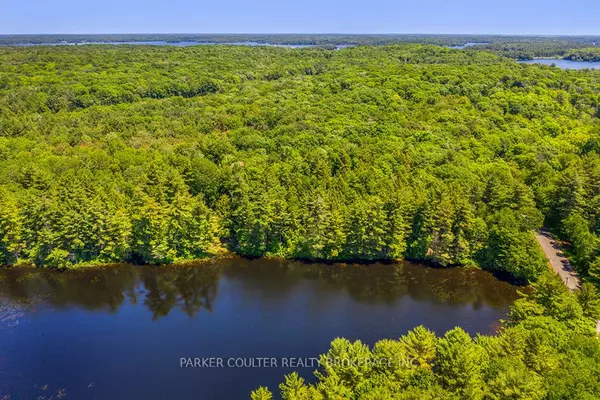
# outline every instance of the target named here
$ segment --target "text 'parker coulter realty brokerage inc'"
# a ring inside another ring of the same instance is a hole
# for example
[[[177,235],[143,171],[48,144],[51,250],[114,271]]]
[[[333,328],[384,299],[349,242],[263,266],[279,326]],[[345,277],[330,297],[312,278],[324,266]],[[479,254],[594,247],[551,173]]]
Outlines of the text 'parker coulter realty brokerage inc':
[[[413,365],[414,359],[372,358],[338,359],[329,359],[293,357],[232,357],[228,358],[216,357],[182,357],[179,361],[180,368],[288,368],[317,368],[324,365],[329,366],[363,366],[367,365],[374,366]]]

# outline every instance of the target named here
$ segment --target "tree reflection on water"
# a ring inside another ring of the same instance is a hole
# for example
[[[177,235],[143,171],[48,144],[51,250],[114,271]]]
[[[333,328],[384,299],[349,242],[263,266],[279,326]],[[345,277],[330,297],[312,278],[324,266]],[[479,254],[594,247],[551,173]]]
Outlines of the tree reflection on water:
[[[176,307],[191,318],[202,310],[212,312],[219,293],[219,284],[223,276],[234,282],[239,282],[244,290],[252,290],[263,296],[274,297],[285,296],[303,282],[313,282],[320,291],[345,291],[355,300],[367,303],[377,302],[392,303],[404,296],[409,296],[416,301],[429,301],[454,305],[471,303],[475,309],[482,304],[499,307],[512,303],[518,296],[516,288],[508,283],[500,281],[487,272],[467,268],[437,269],[411,263],[359,265],[326,265],[277,260],[248,260],[236,258],[183,266],[137,266],[125,264],[106,267],[92,267],[60,272],[53,270],[18,268],[0,270],[0,295],[3,299],[4,308],[20,309],[41,305],[61,309],[80,307],[89,310],[116,312],[125,302],[134,305],[142,303],[151,313],[154,320],[166,316]]]

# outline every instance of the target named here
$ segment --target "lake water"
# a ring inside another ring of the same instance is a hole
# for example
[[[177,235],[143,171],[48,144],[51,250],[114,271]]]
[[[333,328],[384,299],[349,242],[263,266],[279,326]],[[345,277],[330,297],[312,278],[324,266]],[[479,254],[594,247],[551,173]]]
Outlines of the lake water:
[[[449,48],[456,49],[464,49],[470,47],[481,45],[486,45],[490,43],[484,42],[468,42],[462,45],[458,45],[448,46]]]
[[[330,341],[339,336],[362,340],[370,345],[383,338],[397,338],[420,323],[440,334],[459,324],[470,333],[492,333],[518,295],[517,288],[482,271],[473,269],[435,269],[413,264],[353,266],[335,266],[268,260],[231,259],[183,267],[120,266],[83,269],[63,272],[17,268],[0,270],[0,398],[20,399],[49,398],[66,392],[66,399],[247,399],[251,390],[264,384],[275,390],[285,374],[295,370],[311,381],[314,367],[283,368],[281,358],[315,357],[327,351]],[[228,366],[229,360],[251,357],[272,357],[278,360],[278,368],[248,368]],[[224,359],[224,368],[180,368],[181,357],[216,357]]]
[[[563,69],[572,69],[576,70],[587,69],[600,69],[600,62],[592,62],[576,61],[560,59],[536,59],[532,60],[528,60],[518,61],[519,63],[526,64],[532,64],[551,65],[553,64],[557,67]]]

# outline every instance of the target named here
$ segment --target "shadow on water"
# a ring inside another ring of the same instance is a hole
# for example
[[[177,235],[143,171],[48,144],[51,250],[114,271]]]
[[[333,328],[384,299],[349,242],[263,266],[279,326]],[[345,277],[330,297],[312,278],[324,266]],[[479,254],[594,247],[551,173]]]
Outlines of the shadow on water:
[[[182,310],[186,315],[192,316],[202,309],[212,311],[212,305],[217,294],[217,285],[220,274],[220,268],[208,265],[181,267],[137,266],[124,264],[105,267],[96,267],[62,271],[24,268],[14,268],[0,271],[0,295],[17,303],[30,304],[47,304],[60,309],[66,309],[70,307],[81,307],[87,310],[116,312],[126,300],[133,305],[141,303],[152,312],[153,319],[168,315],[171,310],[176,307]]]
[[[437,268],[420,264],[406,263],[384,264],[378,263],[366,264],[311,264],[299,261],[295,262],[280,260],[249,260],[241,264],[236,261],[224,268],[224,274],[230,278],[242,280],[247,285],[255,285],[274,292],[287,292],[296,284],[302,280],[312,280],[326,286],[328,290],[344,290],[354,299],[361,302],[385,302],[390,304],[405,296],[417,301],[421,300],[447,304],[485,303],[493,307],[500,307],[517,299],[518,295],[514,286],[509,281],[500,281],[491,273],[471,268]]]
[[[401,298],[407,296],[416,301],[428,301],[452,305],[467,304],[487,304],[493,307],[502,307],[518,298],[517,291],[508,278],[472,268],[439,268],[412,263],[320,264],[272,259],[245,259],[233,258],[211,263],[204,263],[181,266],[136,266],[127,264],[62,271],[22,268],[0,270],[0,296],[15,303],[26,305],[45,303],[57,308],[81,307],[87,310],[116,312],[125,301],[134,305],[141,304],[150,310],[154,319],[166,316],[176,307],[191,318],[201,310],[212,311],[219,292],[219,282],[223,276],[231,280],[242,282],[246,290],[254,290],[271,297],[280,297],[292,291],[303,282],[311,281],[324,291],[343,291],[356,301],[367,303],[392,303]]]

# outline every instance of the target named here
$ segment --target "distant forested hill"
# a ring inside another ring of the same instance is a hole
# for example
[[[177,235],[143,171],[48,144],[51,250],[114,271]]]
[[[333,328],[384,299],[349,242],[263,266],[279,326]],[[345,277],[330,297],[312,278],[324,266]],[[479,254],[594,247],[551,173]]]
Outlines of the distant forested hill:
[[[32,45],[71,43],[94,43],[163,42],[172,44],[185,43],[244,43],[282,45],[304,45],[321,46],[344,45],[384,45],[408,43],[441,45],[446,46],[460,46],[476,44],[496,53],[513,58],[528,59],[535,57],[562,57],[571,49],[597,47],[600,43],[600,36],[537,36],[481,35],[407,34],[250,34],[100,34],[96,35],[84,34],[71,34],[69,35],[0,35],[0,46],[34,44]]]
[[[454,50],[430,45],[360,46],[337,51],[233,46],[158,47],[110,46],[0,48],[0,264],[32,263],[59,267],[91,262],[129,261],[163,263],[209,255],[222,248],[247,256],[275,256],[320,260],[389,260],[406,258],[446,265],[474,264],[531,281],[547,268],[530,231],[547,224],[572,242],[572,258],[582,274],[600,277],[600,72],[521,65],[488,52]]]
[[[568,53],[564,58],[576,61],[600,61],[600,47],[596,47],[592,48],[585,48],[574,50]]]

